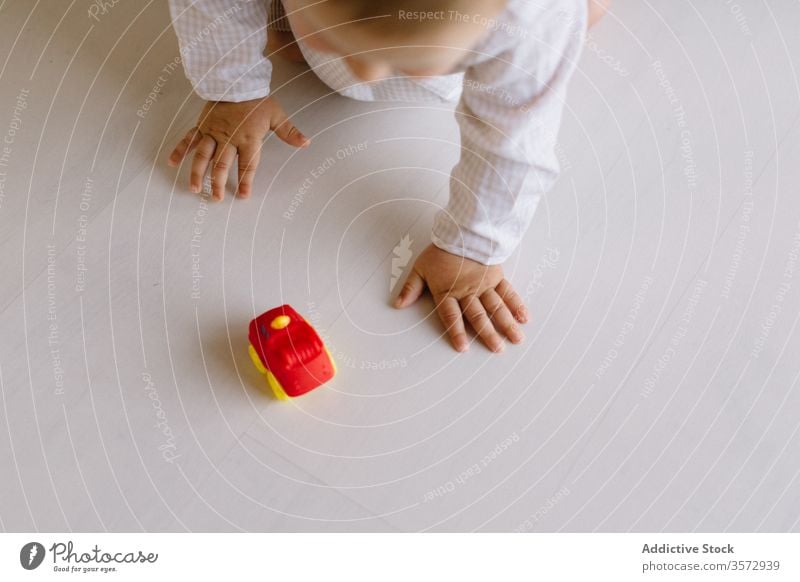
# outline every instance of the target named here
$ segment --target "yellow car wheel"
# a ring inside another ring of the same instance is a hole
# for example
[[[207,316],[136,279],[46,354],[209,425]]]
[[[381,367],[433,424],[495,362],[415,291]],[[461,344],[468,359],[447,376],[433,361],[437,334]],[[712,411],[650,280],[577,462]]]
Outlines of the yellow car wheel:
[[[327,347],[325,347],[325,351],[331,363],[333,370],[334,375],[336,375],[337,371],[336,363],[335,362],[332,356]]]
[[[249,349],[248,351],[251,359],[255,366],[261,374],[266,374],[267,370],[264,365],[255,349],[252,344],[249,344]]]
[[[276,378],[273,373],[266,369],[258,354],[252,344],[250,344],[248,352],[252,361],[259,372],[266,375],[268,385],[269,385],[277,399],[282,400],[288,400],[289,397]]]
[[[275,377],[273,373],[267,370],[266,372],[267,380],[268,384],[272,389],[275,396],[278,400],[289,400],[289,397],[284,390],[281,385]]]

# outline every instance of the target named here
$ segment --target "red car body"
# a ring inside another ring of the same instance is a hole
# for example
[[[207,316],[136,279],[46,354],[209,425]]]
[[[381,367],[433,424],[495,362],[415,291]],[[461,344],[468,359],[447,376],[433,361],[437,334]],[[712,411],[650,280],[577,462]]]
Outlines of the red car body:
[[[278,398],[283,399],[300,396],[310,391],[331,379],[336,373],[335,363],[315,329],[287,303],[266,312],[251,321],[249,327],[250,355],[257,368],[266,375],[269,384]]]

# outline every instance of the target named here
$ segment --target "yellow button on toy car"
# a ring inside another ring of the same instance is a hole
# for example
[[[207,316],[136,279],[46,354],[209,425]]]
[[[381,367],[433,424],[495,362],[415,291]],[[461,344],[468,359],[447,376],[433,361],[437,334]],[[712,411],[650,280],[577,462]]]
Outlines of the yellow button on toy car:
[[[285,315],[281,315],[274,318],[270,323],[270,327],[274,329],[282,329],[289,325],[290,321],[290,317]]]

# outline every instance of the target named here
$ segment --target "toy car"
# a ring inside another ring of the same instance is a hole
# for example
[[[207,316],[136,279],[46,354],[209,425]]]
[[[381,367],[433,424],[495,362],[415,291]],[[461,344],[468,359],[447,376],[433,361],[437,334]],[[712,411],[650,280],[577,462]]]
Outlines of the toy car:
[[[336,366],[324,343],[310,323],[286,303],[262,314],[250,322],[249,331],[249,354],[257,369],[267,377],[267,382],[278,399],[285,400],[305,394],[331,379],[336,374]]]

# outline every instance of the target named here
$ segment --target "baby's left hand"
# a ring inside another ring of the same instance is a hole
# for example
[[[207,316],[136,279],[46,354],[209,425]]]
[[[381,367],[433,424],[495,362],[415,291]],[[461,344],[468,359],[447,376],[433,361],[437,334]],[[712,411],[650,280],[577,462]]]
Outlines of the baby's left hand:
[[[505,278],[500,265],[487,266],[472,260],[446,252],[431,243],[418,258],[393,306],[400,308],[412,305],[428,287],[436,304],[437,312],[448,332],[454,347],[459,351],[466,351],[469,345],[463,320],[464,316],[488,348],[498,353],[504,349],[504,343],[498,331],[502,332],[513,343],[520,343],[525,338],[518,323],[525,323],[528,319],[527,309],[520,297]]]

